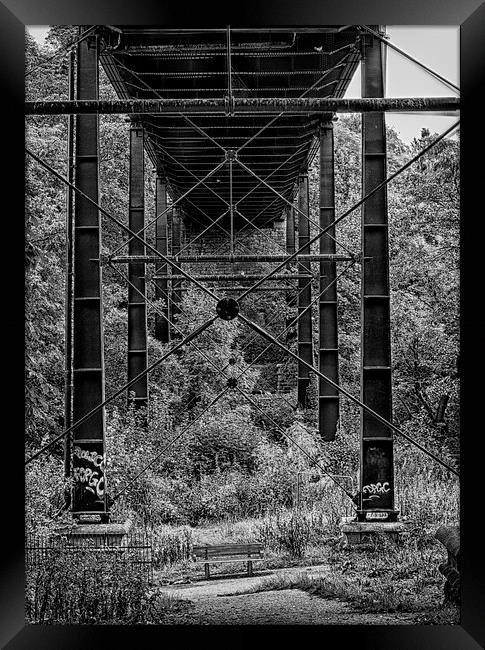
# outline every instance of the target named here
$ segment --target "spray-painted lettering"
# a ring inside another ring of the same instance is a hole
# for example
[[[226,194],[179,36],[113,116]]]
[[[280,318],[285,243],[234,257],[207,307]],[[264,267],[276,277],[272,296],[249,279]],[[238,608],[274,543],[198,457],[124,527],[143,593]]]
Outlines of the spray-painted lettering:
[[[105,482],[104,475],[105,460],[104,456],[94,451],[90,451],[75,445],[73,452],[74,456],[90,463],[96,468],[95,470],[88,467],[77,466],[73,468],[73,477],[75,482],[83,484],[86,490],[96,495],[98,499],[103,499]]]
[[[90,451],[86,449],[83,449],[78,446],[74,446],[74,455],[80,458],[92,463],[96,467],[100,468],[100,472],[104,470],[105,460],[103,455],[99,454],[95,451]]]
[[[373,484],[369,484],[364,486],[362,490],[364,494],[368,494],[367,498],[362,499],[366,501],[380,498],[380,495],[388,493],[390,491],[389,482],[386,481],[382,483],[380,482]]]

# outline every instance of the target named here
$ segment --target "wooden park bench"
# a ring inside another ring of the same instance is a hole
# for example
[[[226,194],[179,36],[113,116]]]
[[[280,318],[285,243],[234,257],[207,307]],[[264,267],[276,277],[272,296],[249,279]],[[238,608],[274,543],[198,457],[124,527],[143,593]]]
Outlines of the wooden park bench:
[[[253,562],[263,560],[262,544],[258,543],[243,544],[239,544],[229,543],[231,544],[213,545],[201,545],[193,547],[193,557],[196,561],[204,563],[205,572],[205,576],[208,580],[210,576],[209,565],[217,563],[228,563],[232,562],[243,561],[247,563],[247,572],[248,576],[253,576]]]

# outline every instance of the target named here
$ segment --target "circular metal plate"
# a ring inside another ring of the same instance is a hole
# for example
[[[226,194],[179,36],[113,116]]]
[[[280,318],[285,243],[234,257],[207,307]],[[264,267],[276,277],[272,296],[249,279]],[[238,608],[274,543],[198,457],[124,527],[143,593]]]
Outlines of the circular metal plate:
[[[229,321],[234,319],[238,315],[239,311],[239,304],[235,299],[231,298],[222,298],[218,303],[216,309],[218,315],[221,319]]]

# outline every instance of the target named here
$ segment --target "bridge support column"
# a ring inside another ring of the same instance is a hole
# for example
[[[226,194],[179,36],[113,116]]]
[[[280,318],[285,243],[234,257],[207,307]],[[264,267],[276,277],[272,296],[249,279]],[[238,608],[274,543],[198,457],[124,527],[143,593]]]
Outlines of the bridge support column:
[[[295,215],[293,207],[289,207],[286,212],[286,251],[288,255],[295,254]],[[290,315],[286,321],[286,327],[288,327],[291,321],[295,319],[293,314],[295,303],[294,289],[290,289],[287,293],[287,305],[290,311]],[[286,342],[288,345],[293,337],[292,333],[289,329],[286,334]]]
[[[73,330],[73,417],[74,423],[103,401],[105,394],[105,383],[102,314],[102,273],[99,261],[101,234],[100,211],[80,195],[75,199],[74,226]],[[107,507],[105,485],[105,412],[102,408],[73,431],[73,472],[72,513],[75,517],[98,514],[103,522],[107,520]],[[99,202],[98,179],[98,116],[93,114],[76,116],[75,174],[77,187],[94,201]],[[77,96],[79,100],[98,100],[98,67],[99,47],[98,36],[92,35],[77,45]]]
[[[298,236],[298,248],[305,246],[310,239],[309,220],[309,195],[308,174],[299,176],[299,199]],[[298,322],[298,355],[309,364],[313,365],[312,340],[312,311],[310,307],[301,317]],[[310,382],[310,370],[302,364],[298,363],[297,401],[299,408],[307,407],[308,389]],[[303,278],[298,281],[298,316],[311,304],[311,278]],[[310,261],[299,262],[298,273],[308,274],[312,271]],[[302,250],[302,254],[310,254],[309,247]]]
[[[387,190],[385,186],[364,203],[362,210],[362,250],[363,254],[361,284],[362,296],[361,351],[361,401],[388,420],[392,420],[391,364],[389,264]],[[393,431],[365,412],[361,412],[360,488],[358,518],[362,522],[370,520],[394,521],[398,514],[394,507]],[[366,194],[386,178],[387,168],[385,121],[383,113],[365,113],[362,117],[362,143],[363,149],[362,194]],[[366,41],[364,57],[362,64],[362,97],[384,97],[385,57],[384,47],[380,41],[371,39]]]
[[[147,366],[147,335],[145,266],[143,262],[131,262],[128,267],[128,275],[131,285],[128,286],[128,382],[145,370]],[[133,123],[130,129],[130,160],[129,183],[129,228],[134,232],[138,232],[145,226],[144,209],[144,133],[141,124]],[[146,407],[148,398],[148,380],[146,375],[129,387],[128,391],[128,402],[133,401],[136,407]],[[134,237],[129,243],[129,255],[145,255],[145,245]]]
[[[320,292],[319,307],[319,370],[338,384],[338,343],[337,308],[336,263],[332,261],[321,261],[319,267],[319,288]],[[320,134],[320,225],[323,229],[332,224],[335,218],[334,161],[334,143],[333,122],[322,122]],[[319,382],[319,431],[324,441],[330,441],[335,439],[337,425],[339,417],[339,392],[320,377]],[[334,225],[320,239],[320,254],[336,254],[335,235]]]
[[[181,216],[178,208],[172,208],[171,239],[171,255],[176,256],[180,252],[181,246]],[[171,283],[171,293],[170,291],[171,301],[170,310],[171,316],[170,320],[173,321],[176,314],[180,313],[179,305],[181,301],[181,292],[182,280],[172,280]],[[176,335],[175,331],[172,335]]]
[[[155,300],[163,300],[164,306],[159,308],[165,316],[165,318],[161,315],[157,313],[155,316],[155,337],[160,341],[164,343],[169,342],[170,338],[168,299],[168,284],[167,279],[168,265],[162,262],[160,265],[155,267],[155,275],[158,276],[155,281]],[[166,212],[158,217],[156,223],[156,239],[155,248],[162,254],[168,256],[168,213]],[[166,185],[162,178],[157,174],[156,179],[156,192],[155,207],[157,216],[161,214],[167,207],[167,200]]]

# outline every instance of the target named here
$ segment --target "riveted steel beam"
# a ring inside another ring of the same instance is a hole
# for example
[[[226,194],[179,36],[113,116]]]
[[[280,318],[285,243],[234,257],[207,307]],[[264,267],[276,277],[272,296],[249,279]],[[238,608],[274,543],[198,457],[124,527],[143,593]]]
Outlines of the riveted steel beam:
[[[172,257],[176,259],[177,255],[181,247],[181,216],[178,208],[174,208],[172,211],[171,226],[171,251]],[[181,296],[180,289],[182,284],[181,280],[171,282],[171,307],[170,320],[173,321],[176,314],[180,313],[179,303],[181,302]]]
[[[99,258],[101,235],[100,214],[98,208],[85,198],[78,196],[75,201],[74,226],[73,335],[73,421],[77,422],[104,400],[105,382],[102,317],[102,272],[99,263],[93,263],[91,258]],[[105,409],[99,409],[73,431],[73,476],[72,515],[97,514],[106,519],[107,513],[105,474]],[[76,124],[75,172],[77,187],[94,202],[99,203],[98,173],[99,151],[98,116],[92,115],[77,115]],[[92,35],[77,45],[77,98],[86,101],[98,101],[98,67],[99,47],[98,36]]]
[[[330,260],[320,262],[319,337],[319,369],[321,373],[329,377],[338,385],[338,346],[336,263]],[[335,221],[334,159],[334,145],[333,122],[322,122],[320,133],[320,226],[324,229]],[[339,391],[319,377],[319,430],[323,439],[327,441],[334,440],[339,416]],[[320,240],[320,254],[335,254],[336,247],[335,236],[335,226],[331,226]]]
[[[162,342],[167,343],[170,338],[170,330],[168,320],[169,315],[168,308],[167,280],[168,266],[164,261],[155,268],[156,277],[155,280],[155,300],[164,300],[164,305],[162,311],[163,316],[157,312],[155,315],[155,337]],[[155,226],[155,235],[156,239],[155,244],[156,249],[166,257],[168,253],[168,223],[166,207],[167,207],[167,200],[166,183],[158,174],[156,180],[156,213],[158,216]]]
[[[295,212],[292,206],[286,209],[286,250],[289,256],[296,251],[295,244]],[[289,310],[293,310],[295,306],[295,299],[293,292],[289,291],[286,296],[287,306]],[[293,319],[289,313],[286,322],[287,329],[286,336],[286,343],[288,344],[291,339],[292,334],[289,328]]]
[[[366,200],[362,207],[362,254],[373,259],[364,260],[361,269],[362,320],[361,325],[361,401],[388,421],[392,421],[390,309],[387,186],[383,186]],[[370,517],[382,516],[388,520],[395,519],[394,498],[393,430],[361,409],[360,484],[358,518],[363,521]],[[362,115],[362,191],[363,197],[386,180],[387,164],[385,121],[383,113]],[[384,93],[385,65],[383,44],[377,40],[366,43],[362,65],[362,96],[367,97],[382,97]]]
[[[308,363],[313,365],[312,320],[312,310],[307,308],[311,302],[311,279],[307,278],[299,280],[297,306],[298,314],[302,314],[298,321],[298,355]],[[309,191],[308,174],[299,176],[299,189],[298,242],[299,248],[304,247],[310,239],[309,220]],[[304,409],[307,405],[308,391],[310,380],[309,368],[301,363],[298,364],[297,399],[299,407]],[[311,274],[311,265],[309,261],[300,261],[298,269],[301,274]],[[309,254],[309,249],[303,249],[305,253]]]
[[[256,263],[279,262],[283,262],[287,259],[294,260],[290,255],[265,254],[257,255],[245,255],[241,254],[231,255],[226,254],[214,255],[180,255],[175,254],[166,257],[168,260],[180,263],[196,263],[219,262],[252,262]],[[352,257],[348,255],[336,254],[300,254],[297,259],[303,262],[310,262],[331,261],[335,262],[350,261],[358,261],[358,256]],[[136,261],[147,263],[158,263],[160,258],[153,256],[117,256],[110,259],[102,259],[100,263],[128,263]]]
[[[144,371],[147,366],[147,332],[145,267],[143,262],[131,261],[128,268],[128,276],[131,283],[128,287],[128,382]],[[143,232],[145,221],[144,196],[144,132],[140,123],[134,122],[130,129],[130,158],[129,181],[129,228],[135,232]],[[133,384],[128,391],[128,399],[129,403],[133,402],[136,407],[147,407],[148,393],[148,380],[146,374],[141,379]],[[138,239],[131,238],[128,243],[129,254],[133,256],[142,256],[146,253],[144,243]]]
[[[330,113],[403,112],[435,112],[456,113],[460,107],[460,100],[456,97],[435,97],[379,98],[374,97],[358,98],[284,98],[234,97],[232,102],[234,114],[240,114],[260,112],[265,113]],[[101,100],[46,101],[29,101],[25,103],[25,113],[39,115],[66,114],[153,114],[178,115],[182,113],[213,113],[227,115],[231,107],[228,98],[187,98],[171,99]]]

